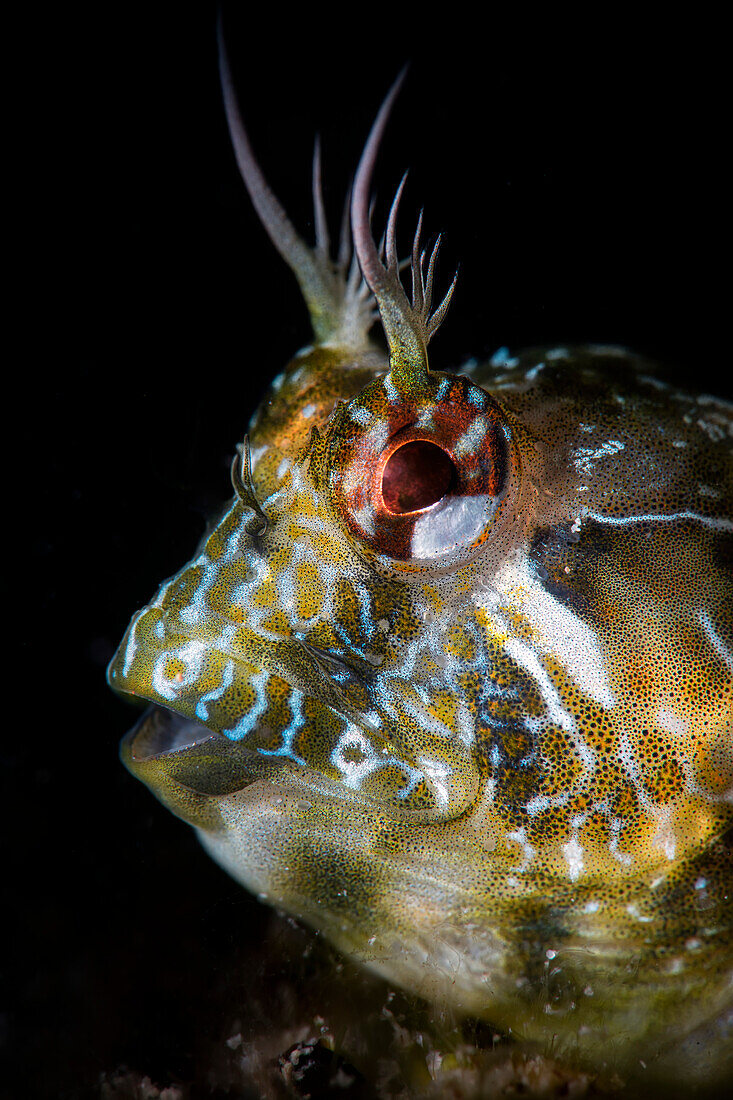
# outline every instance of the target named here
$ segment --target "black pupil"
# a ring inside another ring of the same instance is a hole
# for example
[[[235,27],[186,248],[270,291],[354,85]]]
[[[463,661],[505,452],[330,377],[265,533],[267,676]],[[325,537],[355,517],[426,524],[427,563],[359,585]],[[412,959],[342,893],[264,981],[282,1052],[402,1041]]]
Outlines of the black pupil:
[[[400,514],[422,510],[442,499],[453,485],[455,476],[455,467],[450,457],[439,446],[427,441],[419,440],[406,443],[391,455],[385,466],[382,481],[382,494],[385,506],[391,513]]]

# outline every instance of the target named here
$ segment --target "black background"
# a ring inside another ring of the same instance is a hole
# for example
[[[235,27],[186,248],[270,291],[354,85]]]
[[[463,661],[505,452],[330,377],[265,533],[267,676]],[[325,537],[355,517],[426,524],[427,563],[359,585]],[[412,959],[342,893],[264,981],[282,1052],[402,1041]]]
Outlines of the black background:
[[[19,706],[6,728],[8,908],[21,918],[9,951],[8,1047],[23,1075],[14,1095],[76,1097],[91,1092],[100,1073],[125,1063],[160,1080],[196,1078],[196,1041],[203,1029],[219,1035],[227,1024],[208,1004],[243,965],[265,922],[264,910],[207,860],[190,830],[174,820],[120,767],[116,748],[134,713],[106,689],[103,670],[133,611],[191,555],[206,519],[227,497],[229,459],[266,384],[310,334],[295,283],[256,222],[230,152],[218,87],[214,4],[198,2],[181,9],[139,4],[68,11],[33,28],[44,57],[19,86],[34,167],[15,219],[24,238],[17,281],[31,310],[20,357],[12,368],[23,389],[6,407],[10,484],[20,497],[8,510],[8,592],[9,694]],[[262,166],[297,226],[310,235],[310,162],[314,133],[322,133],[327,206],[338,225],[342,196],[381,97],[405,61],[411,64],[378,165],[378,219],[405,168],[411,168],[402,221],[406,251],[418,206],[425,204],[428,229],[446,233],[440,282],[461,262],[455,305],[431,348],[433,367],[447,369],[499,347],[589,341],[626,345],[667,363],[674,376],[695,386],[730,392],[728,288],[724,157],[728,133],[715,26],[642,27],[632,20],[537,24],[526,10],[483,9],[481,20],[447,9],[430,26],[400,27],[376,10],[293,16],[280,9],[254,17],[250,6],[228,5],[225,24],[243,109]]]

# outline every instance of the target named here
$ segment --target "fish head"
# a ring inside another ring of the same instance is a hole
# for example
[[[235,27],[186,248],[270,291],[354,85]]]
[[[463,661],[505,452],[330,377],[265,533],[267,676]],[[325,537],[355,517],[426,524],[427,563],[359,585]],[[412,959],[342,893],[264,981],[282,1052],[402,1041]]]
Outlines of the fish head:
[[[174,812],[196,827],[209,852],[249,889],[325,932],[344,950],[402,985],[536,1036],[565,1029],[599,1052],[610,1036],[662,1037],[667,1049],[729,1005],[733,932],[730,831],[733,823],[733,409],[721,400],[671,389],[637,356],[611,348],[553,349],[469,364],[456,374],[430,370],[426,350],[453,292],[431,311],[436,252],[422,252],[419,224],[412,255],[412,298],[402,288],[395,236],[399,189],[380,254],[369,228],[369,185],[389,100],[378,117],[355,180],[350,220],[361,271],[305,248],[260,177],[231,101],[228,110],[242,171],[262,217],[305,289],[316,337],[273,382],[233,462],[234,498],[187,565],[134,617],[108,672],[115,690],[152,704],[122,744],[124,763]],[[386,352],[369,337],[376,301],[386,339]],[[704,893],[707,934],[693,934]],[[549,980],[546,961],[559,955],[566,961]],[[633,991],[622,976],[636,966]]]

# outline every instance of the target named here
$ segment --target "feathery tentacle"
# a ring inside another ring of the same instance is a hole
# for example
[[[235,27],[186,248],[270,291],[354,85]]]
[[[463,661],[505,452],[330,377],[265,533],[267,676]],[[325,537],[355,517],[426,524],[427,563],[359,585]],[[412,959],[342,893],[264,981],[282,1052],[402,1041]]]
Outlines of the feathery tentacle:
[[[255,209],[271,240],[296,277],[309,312],[316,340],[320,343],[339,343],[355,347],[366,347],[368,330],[373,322],[374,314],[371,305],[345,275],[346,264],[341,257],[335,265],[329,255],[329,239],[321,186],[320,145],[316,140],[313,165],[313,193],[316,240],[315,248],[309,247],[293,226],[284,209],[270,188],[256,160],[238,106],[220,18],[218,29],[220,75],[227,120],[237,163]]]
[[[397,257],[396,230],[398,211],[406,180],[403,176],[390,209],[383,247],[377,247],[371,234],[370,186],[377,155],[392,106],[404,79],[404,70],[390,89],[379,111],[363,151],[353,186],[351,212],[352,228],[355,250],[365,279],[376,298],[389,348],[392,373],[396,383],[408,389],[419,387],[426,377],[428,369],[427,344],[445,316],[456,283],[457,273],[443,300],[434,313],[430,315],[435,267],[440,239],[431,252],[426,276],[424,268],[425,254],[420,251],[422,212],[419,217],[410,263],[412,275],[412,303],[408,299],[400,279],[401,264]]]

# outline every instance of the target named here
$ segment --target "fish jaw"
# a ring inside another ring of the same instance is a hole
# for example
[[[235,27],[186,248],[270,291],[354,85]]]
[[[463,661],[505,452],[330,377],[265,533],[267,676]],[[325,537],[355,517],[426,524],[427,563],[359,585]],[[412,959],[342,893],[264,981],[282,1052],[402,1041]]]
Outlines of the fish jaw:
[[[495,1025],[535,1039],[551,1030],[557,1044],[582,1060],[612,1055],[619,1071],[640,1053],[669,1075],[683,1037],[723,1026],[733,972],[713,965],[719,945],[712,938],[672,957],[663,949],[669,930],[664,892],[696,894],[706,873],[712,886],[715,860],[704,855],[672,883],[619,884],[619,897],[630,897],[639,919],[633,936],[621,921],[615,926],[612,899],[599,907],[599,883],[582,881],[564,891],[548,881],[552,904],[539,886],[530,899],[515,862],[498,846],[479,844],[465,821],[418,824],[399,813],[377,807],[361,794],[282,759],[267,758],[164,709],[151,706],[122,744],[125,765],[177,814],[194,826],[205,849],[222,867],[254,894],[317,928],[348,955],[384,977],[460,1013],[489,1017]],[[712,892],[704,919],[727,935],[729,900]],[[700,962],[706,952],[713,966]]]

